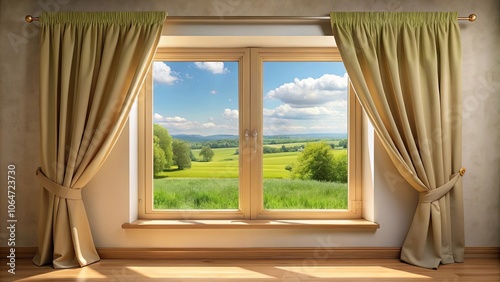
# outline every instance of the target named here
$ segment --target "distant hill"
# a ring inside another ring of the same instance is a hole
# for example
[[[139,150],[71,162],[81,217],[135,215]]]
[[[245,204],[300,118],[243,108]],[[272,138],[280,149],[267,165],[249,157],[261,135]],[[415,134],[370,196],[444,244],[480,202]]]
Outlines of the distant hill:
[[[264,138],[288,138],[286,137],[295,138],[299,138],[297,137],[306,138],[325,138],[342,139],[347,138],[347,133],[306,133],[304,134],[298,134],[270,135],[265,135]]]
[[[271,139],[275,138],[279,139],[292,138],[304,138],[321,139],[325,138],[338,139],[342,139],[347,138],[347,133],[310,133],[306,134],[270,135],[265,135],[264,138],[267,139]],[[172,137],[178,139],[193,143],[198,143],[212,141],[227,139],[236,139],[239,137],[236,135],[227,135],[221,134],[205,136],[193,134],[179,134],[177,135],[172,135]]]
[[[178,139],[193,143],[202,142],[213,141],[227,139],[236,139],[239,137],[236,135],[225,135],[221,134],[217,135],[212,135],[206,136],[191,134],[179,134],[177,135],[172,135],[172,137]]]

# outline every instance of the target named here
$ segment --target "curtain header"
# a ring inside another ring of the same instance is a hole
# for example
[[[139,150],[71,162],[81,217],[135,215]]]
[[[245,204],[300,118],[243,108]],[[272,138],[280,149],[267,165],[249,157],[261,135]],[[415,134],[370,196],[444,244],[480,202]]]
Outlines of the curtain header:
[[[41,12],[40,17],[40,25],[49,24],[99,24],[153,24],[162,24],[168,14],[164,11],[144,12],[132,12],[127,12]]]
[[[449,23],[451,22],[458,23],[458,12],[330,12],[331,23],[334,24],[388,24],[400,23],[402,24],[417,25],[437,23]]]

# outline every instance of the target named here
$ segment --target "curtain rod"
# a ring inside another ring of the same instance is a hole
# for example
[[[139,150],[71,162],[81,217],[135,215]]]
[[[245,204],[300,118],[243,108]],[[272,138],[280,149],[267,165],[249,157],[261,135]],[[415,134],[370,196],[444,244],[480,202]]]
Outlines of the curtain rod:
[[[165,20],[173,22],[181,22],[204,23],[210,22],[211,23],[233,22],[242,23],[254,23],[277,22],[285,23],[302,22],[318,22],[323,21],[330,20],[330,16],[230,16],[226,17],[212,16],[170,16]],[[458,17],[458,20],[466,20],[470,22],[474,22],[477,18],[476,14],[471,14],[466,17]],[[34,17],[28,14],[25,18],[25,22],[31,23],[35,21],[39,21],[39,17]]]

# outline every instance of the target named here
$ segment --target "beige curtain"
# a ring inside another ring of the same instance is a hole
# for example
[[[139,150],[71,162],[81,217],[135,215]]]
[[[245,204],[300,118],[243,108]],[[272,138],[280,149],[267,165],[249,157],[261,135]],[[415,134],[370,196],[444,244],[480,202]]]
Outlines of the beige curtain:
[[[464,241],[461,154],[462,145],[461,118],[461,45],[456,13],[335,13],[331,14],[332,30],[342,57],[358,98],[397,169],[412,187],[420,192],[420,200],[401,252],[401,259],[412,264],[429,268],[437,268],[440,263],[445,264],[464,261]]]
[[[35,264],[41,265],[52,263],[54,268],[65,268],[88,265],[100,259],[96,251],[81,194],[81,190],[97,172],[108,156],[127,120],[129,112],[152,61],[160,36],[166,14],[162,12],[61,12],[40,14],[41,38],[40,63],[40,118],[41,140],[41,166],[37,171],[37,176],[42,187],[42,193],[39,217],[38,251],[33,260]]]

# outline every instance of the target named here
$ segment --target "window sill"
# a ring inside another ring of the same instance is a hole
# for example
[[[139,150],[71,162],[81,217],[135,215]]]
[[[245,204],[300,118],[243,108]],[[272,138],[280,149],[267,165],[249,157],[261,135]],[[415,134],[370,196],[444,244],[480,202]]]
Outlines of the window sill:
[[[122,229],[326,229],[353,230],[374,231],[379,228],[379,224],[377,223],[362,219],[347,219],[345,220],[137,220],[130,223],[126,223],[122,224]]]

